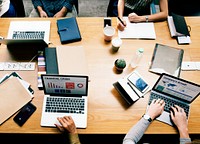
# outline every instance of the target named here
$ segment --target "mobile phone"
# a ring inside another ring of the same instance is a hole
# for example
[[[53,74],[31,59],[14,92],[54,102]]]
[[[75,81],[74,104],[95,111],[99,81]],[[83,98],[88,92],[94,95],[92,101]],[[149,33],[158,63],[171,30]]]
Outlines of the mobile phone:
[[[147,83],[138,73],[134,72],[128,77],[128,81],[136,87],[140,92],[144,93],[149,87],[149,85]]]
[[[31,103],[30,102],[23,107],[22,108],[20,111],[13,119],[19,126],[22,126],[29,118],[34,112],[36,110],[36,106],[35,106]]]
[[[109,26],[111,26],[111,18],[107,17],[105,17],[104,20],[104,27]]]

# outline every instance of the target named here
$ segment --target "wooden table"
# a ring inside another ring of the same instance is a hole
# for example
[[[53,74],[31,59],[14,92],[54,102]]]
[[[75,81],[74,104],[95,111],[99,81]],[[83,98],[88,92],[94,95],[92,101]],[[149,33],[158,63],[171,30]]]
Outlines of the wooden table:
[[[118,58],[124,58],[128,64],[137,48],[144,48],[145,52],[141,62],[137,70],[148,82],[152,87],[159,75],[148,72],[149,65],[152,55],[155,43],[159,43],[178,48],[184,49],[184,61],[200,61],[200,18],[196,17],[186,17],[187,24],[191,26],[191,39],[192,43],[189,45],[178,45],[175,39],[171,39],[168,26],[166,21],[155,23],[156,40],[136,40],[138,39],[123,40],[122,48],[116,53],[111,52],[111,43],[104,42],[103,35],[103,17],[81,18],[77,18],[77,19],[82,38],[82,41],[69,44],[65,44],[68,46],[83,46],[85,50],[88,64],[90,80],[89,84],[88,107],[88,125],[86,129],[78,129],[78,133],[83,134],[125,134],[141,117],[145,112],[149,94],[145,95],[145,96],[129,107],[119,94],[114,88],[112,84],[121,78],[132,72],[132,69],[127,65],[122,74],[116,73],[114,66],[114,61]],[[17,71],[22,77],[22,78],[30,83],[35,92],[32,103],[37,106],[37,110],[25,124],[22,128],[15,124],[12,117],[2,125],[0,127],[0,133],[24,133],[47,134],[55,134],[60,132],[55,128],[46,128],[40,126],[43,97],[43,91],[37,89],[37,67],[35,71]],[[57,32],[56,19],[25,18],[15,19],[0,18],[0,35],[6,38],[10,20],[50,20],[51,24],[50,41],[54,44],[49,46],[51,47],[61,45],[59,37]],[[198,98],[192,103],[188,127],[191,134],[200,134],[200,116],[199,112],[200,98]],[[155,120],[147,130],[145,134],[176,134],[177,132],[175,128]],[[200,71],[182,71],[180,77],[188,80],[200,84]],[[17,62],[15,58],[11,57],[5,45],[0,45],[0,62],[12,61]],[[4,76],[7,73],[11,73],[11,71],[0,71],[0,77]],[[116,18],[112,18],[112,24],[116,29]],[[116,37],[117,35],[117,29],[116,31]]]

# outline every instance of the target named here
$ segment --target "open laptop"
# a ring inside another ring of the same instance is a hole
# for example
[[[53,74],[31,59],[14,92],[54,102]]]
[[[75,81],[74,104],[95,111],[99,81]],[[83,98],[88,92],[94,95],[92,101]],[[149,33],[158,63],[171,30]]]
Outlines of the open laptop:
[[[57,122],[57,117],[70,116],[72,117],[74,121],[77,128],[86,128],[87,126],[87,109],[88,81],[88,76],[65,75],[41,75],[44,91],[45,95],[44,96],[43,106],[42,111],[41,126],[54,127],[55,127],[55,123],[59,124],[58,120]]]
[[[26,45],[32,46],[32,45],[36,46],[47,47],[49,42],[50,30],[50,21],[11,21],[10,24],[7,38],[3,39],[0,40],[0,43],[2,43],[8,46],[22,46]]]
[[[163,112],[158,118],[157,116],[157,120],[161,121],[170,125],[174,125],[173,124],[170,117],[170,107],[174,105],[177,105],[183,108],[186,113],[187,117],[189,118],[190,105],[193,100],[197,98],[200,93],[200,85],[178,78],[167,74],[163,73],[157,81],[153,88],[152,89],[150,95],[149,104],[148,102],[147,110],[153,99],[161,99],[165,101],[165,107]]]

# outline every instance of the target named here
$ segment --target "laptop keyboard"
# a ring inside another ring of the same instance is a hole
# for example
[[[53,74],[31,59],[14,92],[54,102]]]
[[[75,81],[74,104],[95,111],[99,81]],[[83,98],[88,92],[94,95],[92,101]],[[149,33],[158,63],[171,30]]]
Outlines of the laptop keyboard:
[[[52,112],[56,113],[54,112],[61,113],[71,113],[84,114],[84,105],[85,101],[84,99],[70,98],[52,97],[47,97],[47,101],[45,111],[48,112]]]
[[[189,108],[190,107],[186,104],[175,101],[172,99],[166,98],[168,97],[163,97],[159,95],[152,92],[150,96],[150,99],[148,104],[150,105],[153,99],[161,99],[165,101],[165,105],[164,110],[168,112],[170,112],[171,106],[177,105],[184,109],[185,112],[188,118]]]
[[[11,38],[16,39],[44,39],[45,31],[23,31],[25,32],[21,31],[14,31],[13,33],[13,37]]]

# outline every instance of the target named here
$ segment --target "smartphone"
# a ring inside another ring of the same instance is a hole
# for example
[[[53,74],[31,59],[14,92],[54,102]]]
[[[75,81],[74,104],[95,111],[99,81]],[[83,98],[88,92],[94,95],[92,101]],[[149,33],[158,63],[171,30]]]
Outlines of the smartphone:
[[[111,18],[107,17],[105,17],[104,20],[104,27],[109,26],[111,26]]]
[[[31,103],[30,102],[23,107],[22,108],[20,111],[13,119],[19,126],[22,126],[29,118],[34,112],[36,110],[36,106],[35,106]]]
[[[134,72],[128,77],[128,81],[136,87],[140,92],[144,93],[149,87],[149,86],[145,80],[138,74],[135,72]]]

